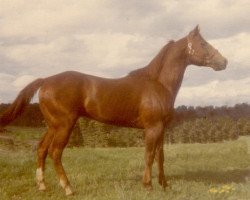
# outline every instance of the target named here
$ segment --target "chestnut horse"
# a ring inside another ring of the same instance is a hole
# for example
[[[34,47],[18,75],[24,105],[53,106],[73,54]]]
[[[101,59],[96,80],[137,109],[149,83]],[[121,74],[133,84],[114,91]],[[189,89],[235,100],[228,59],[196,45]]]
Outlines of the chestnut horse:
[[[68,141],[73,127],[80,116],[85,116],[103,122],[123,126],[140,128],[145,130],[145,168],[142,181],[146,188],[152,189],[151,178],[152,165],[155,157],[157,163],[159,172],[158,177],[159,184],[165,188],[167,184],[164,173],[164,154],[163,150],[164,136],[164,129],[168,124],[172,117],[174,110],[174,104],[177,94],[182,82],[185,70],[188,65],[193,65],[210,67],[217,71],[225,69],[228,61],[200,35],[199,27],[198,26],[185,37],[175,42],[171,41],[163,47],[156,57],[146,67],[130,72],[127,76],[117,79],[107,79],[71,71],[55,75],[50,77],[37,79],[24,88],[10,107],[1,115],[0,122],[0,128],[5,126],[21,114],[24,109],[29,103],[34,94],[40,89],[39,94],[40,109],[43,114],[47,124],[48,129],[38,146],[36,179],[39,190],[46,190],[44,180],[45,160],[48,153],[53,160],[55,169],[62,187],[68,195],[72,194],[72,190],[61,161],[63,151]]]

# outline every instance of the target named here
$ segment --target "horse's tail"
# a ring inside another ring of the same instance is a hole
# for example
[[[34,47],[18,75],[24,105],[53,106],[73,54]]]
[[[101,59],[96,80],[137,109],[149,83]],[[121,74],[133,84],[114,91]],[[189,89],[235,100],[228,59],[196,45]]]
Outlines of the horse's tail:
[[[26,86],[19,94],[13,103],[4,111],[2,115],[0,115],[0,129],[7,125],[15,119],[22,113],[33,97],[39,88],[40,88],[44,81],[44,79],[37,79]]]

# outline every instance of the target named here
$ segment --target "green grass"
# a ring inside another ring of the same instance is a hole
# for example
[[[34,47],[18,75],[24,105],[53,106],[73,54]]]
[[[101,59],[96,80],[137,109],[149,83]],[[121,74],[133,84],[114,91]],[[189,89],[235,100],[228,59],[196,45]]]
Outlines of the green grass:
[[[7,134],[11,136],[16,140],[20,141],[27,140],[35,140],[40,139],[42,135],[46,132],[46,128],[44,127],[35,128],[33,127],[23,127],[9,126],[8,129],[9,132],[11,132]]]
[[[214,144],[177,144],[169,146],[165,145],[165,170],[170,187],[164,192],[157,182],[157,172],[155,164],[153,170],[153,182],[154,190],[148,193],[143,187],[141,183],[141,178],[144,166],[144,148],[67,148],[64,153],[63,162],[75,193],[73,197],[65,197],[64,192],[59,185],[50,159],[47,160],[47,166],[45,175],[47,187],[47,192],[38,192],[35,183],[36,157],[35,152],[32,152],[31,148],[20,148],[13,150],[0,151],[0,199],[59,199],[88,199],[105,200],[122,199],[126,200],[143,199],[149,200],[153,199],[158,200],[162,199],[177,200],[216,200],[227,199],[232,200],[245,199],[250,199],[250,183],[247,179],[250,175],[250,137],[242,137],[236,141]],[[24,132],[23,136],[18,133],[14,133],[14,126],[13,133],[15,138],[24,139],[36,139],[41,136],[42,130],[37,130],[37,135],[31,129],[21,130]]]

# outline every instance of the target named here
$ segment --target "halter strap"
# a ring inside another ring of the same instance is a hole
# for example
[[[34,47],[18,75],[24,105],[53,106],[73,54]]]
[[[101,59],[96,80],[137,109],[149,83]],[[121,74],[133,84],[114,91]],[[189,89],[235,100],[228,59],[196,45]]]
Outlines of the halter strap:
[[[188,42],[188,51],[189,49],[188,53],[191,55],[194,55],[195,51],[192,47],[192,43],[190,42]]]
[[[205,66],[206,64],[210,63],[210,61],[215,55],[218,51],[216,48],[212,53],[213,54],[209,54],[208,51],[208,50],[205,46],[205,48],[207,52],[204,58],[201,57],[197,55],[195,50],[194,50],[192,46],[193,46],[192,41],[191,43],[188,39],[188,45],[187,43],[188,50],[188,54],[196,57],[202,60],[202,58]]]

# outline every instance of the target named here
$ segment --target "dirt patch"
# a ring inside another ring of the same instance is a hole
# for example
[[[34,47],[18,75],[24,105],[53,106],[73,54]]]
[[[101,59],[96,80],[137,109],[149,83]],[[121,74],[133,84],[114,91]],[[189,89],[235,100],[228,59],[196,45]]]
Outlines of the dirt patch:
[[[0,144],[5,145],[12,145],[10,146],[14,145],[14,141],[12,137],[5,135],[0,135]]]

